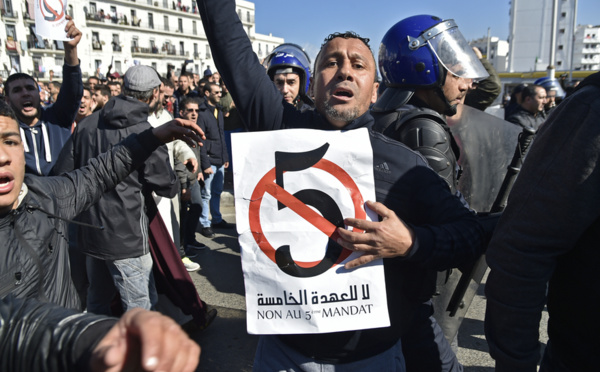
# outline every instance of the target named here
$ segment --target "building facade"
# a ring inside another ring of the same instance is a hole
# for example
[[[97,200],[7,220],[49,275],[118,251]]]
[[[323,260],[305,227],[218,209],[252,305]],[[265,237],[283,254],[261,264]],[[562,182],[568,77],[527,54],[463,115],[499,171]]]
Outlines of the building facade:
[[[206,68],[215,71],[211,53],[197,9],[196,1],[191,0],[69,0],[67,11],[83,34],[78,51],[84,78],[94,75],[105,75],[111,65],[111,72],[125,73],[127,68],[137,63],[154,67],[160,74],[165,75],[169,64],[179,68],[183,62],[188,61],[187,70],[201,75]],[[41,38],[35,34],[34,0],[1,0],[0,53],[0,75],[5,78],[12,72],[25,72],[45,81],[49,79],[52,70],[55,78],[60,78],[64,56],[64,43]],[[278,45],[284,42],[282,38],[255,33],[255,5],[251,2],[237,0],[236,4],[238,15],[259,58],[263,58]]]
[[[512,0],[510,10],[509,41],[510,51],[509,49],[507,70],[511,72],[542,71],[547,69],[550,61],[552,21],[554,0]],[[572,42],[573,38],[576,13],[576,0],[559,0],[557,12],[555,55],[555,70],[567,70],[571,68]]]
[[[507,41],[501,40],[497,37],[494,36],[489,38],[489,51],[487,50],[488,46],[488,38],[486,37],[473,40],[469,43],[472,47],[477,47],[481,52],[490,62],[497,72],[503,72],[507,71],[507,62],[509,50],[509,46]]]
[[[600,26],[580,25],[576,32],[575,47],[573,68],[577,70],[600,70]]]

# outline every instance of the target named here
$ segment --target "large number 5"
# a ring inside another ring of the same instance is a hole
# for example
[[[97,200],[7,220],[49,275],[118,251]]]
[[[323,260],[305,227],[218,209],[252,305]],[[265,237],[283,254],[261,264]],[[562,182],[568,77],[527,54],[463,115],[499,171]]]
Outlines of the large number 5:
[[[319,275],[323,273],[333,266],[340,257],[343,251],[342,247],[330,238],[326,250],[324,257],[315,266],[309,267],[302,267],[298,266],[292,257],[289,245],[283,245],[276,249],[275,256],[276,263],[283,272],[295,277],[310,277]],[[280,152],[275,152],[275,160],[276,182],[278,186],[284,188],[283,174],[286,172],[301,171],[309,168],[313,166],[321,160],[329,148],[329,144],[325,143],[322,147],[310,151],[298,153]],[[343,216],[335,201],[330,196],[319,190],[313,189],[306,189],[297,192],[292,195],[305,204],[313,207],[319,211],[323,217],[337,227],[344,227]],[[278,201],[278,209],[287,208],[284,204]]]

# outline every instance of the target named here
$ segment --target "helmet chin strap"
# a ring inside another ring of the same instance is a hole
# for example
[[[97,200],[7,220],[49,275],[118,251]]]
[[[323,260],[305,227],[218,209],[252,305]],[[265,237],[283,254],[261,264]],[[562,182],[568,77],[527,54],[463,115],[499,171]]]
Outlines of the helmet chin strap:
[[[441,100],[444,106],[443,114],[447,116],[452,116],[456,115],[457,111],[457,105],[452,105],[448,100],[443,91],[443,83],[434,89],[436,93]],[[445,82],[448,72],[445,68],[441,67],[442,73],[442,82]]]

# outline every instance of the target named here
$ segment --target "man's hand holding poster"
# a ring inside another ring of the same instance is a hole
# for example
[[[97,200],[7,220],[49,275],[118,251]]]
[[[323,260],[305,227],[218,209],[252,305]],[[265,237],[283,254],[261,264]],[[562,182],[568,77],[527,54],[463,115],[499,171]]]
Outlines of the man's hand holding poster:
[[[233,158],[235,164],[234,183],[236,202],[236,222],[239,233],[246,292],[247,320],[248,333],[255,334],[323,333],[389,326],[383,267],[381,259],[351,271],[344,269],[344,263],[359,256],[336,243],[338,227],[344,228],[344,218],[376,219],[372,212],[365,211],[365,200],[375,200],[373,178],[372,151],[367,130],[363,129],[344,132],[295,129],[263,132],[234,134],[232,138]]]

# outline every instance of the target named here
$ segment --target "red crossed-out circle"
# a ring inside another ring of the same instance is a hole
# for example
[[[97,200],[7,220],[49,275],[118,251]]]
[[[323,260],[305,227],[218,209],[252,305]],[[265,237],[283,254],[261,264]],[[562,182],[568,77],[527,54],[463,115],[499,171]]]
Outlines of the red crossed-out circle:
[[[299,200],[283,188],[276,184],[276,169],[272,168],[259,181],[252,194],[249,210],[249,224],[254,238],[260,249],[269,259],[275,263],[275,249],[268,241],[262,230],[260,215],[261,204],[265,193],[269,194],[299,215],[329,237],[335,240],[337,227],[311,208]],[[366,219],[366,212],[363,207],[364,201],[355,182],[345,170],[329,160],[321,159],[313,167],[324,171],[336,177],[346,188],[350,194],[353,203],[355,218]],[[310,268],[321,262],[301,262],[293,261],[302,268]],[[352,252],[345,248],[339,258],[334,264],[338,264],[348,257]],[[352,231],[360,232],[364,231],[356,228]]]

